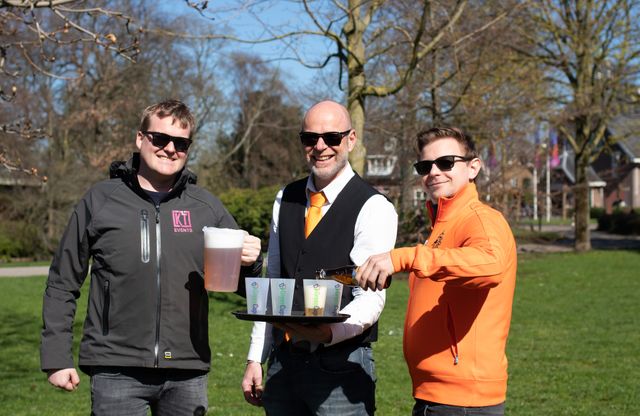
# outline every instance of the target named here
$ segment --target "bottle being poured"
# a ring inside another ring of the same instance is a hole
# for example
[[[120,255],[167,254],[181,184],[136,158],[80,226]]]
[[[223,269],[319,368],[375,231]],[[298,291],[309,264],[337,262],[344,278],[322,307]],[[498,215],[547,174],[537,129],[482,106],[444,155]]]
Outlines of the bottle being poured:
[[[324,269],[318,269],[315,274],[317,279],[331,279],[341,283],[347,286],[359,286],[357,281],[355,278],[358,268],[357,266],[353,265],[349,265],[336,268]],[[384,286],[385,289],[389,287],[391,283],[391,276],[389,276]]]

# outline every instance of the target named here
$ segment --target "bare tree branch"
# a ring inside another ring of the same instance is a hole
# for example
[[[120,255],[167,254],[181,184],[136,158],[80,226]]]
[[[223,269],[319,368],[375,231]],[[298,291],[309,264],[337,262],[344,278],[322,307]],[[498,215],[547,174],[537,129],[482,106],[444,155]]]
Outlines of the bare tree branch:
[[[50,8],[59,6],[65,4],[77,2],[77,0],[0,0],[0,8],[8,7],[25,8]]]

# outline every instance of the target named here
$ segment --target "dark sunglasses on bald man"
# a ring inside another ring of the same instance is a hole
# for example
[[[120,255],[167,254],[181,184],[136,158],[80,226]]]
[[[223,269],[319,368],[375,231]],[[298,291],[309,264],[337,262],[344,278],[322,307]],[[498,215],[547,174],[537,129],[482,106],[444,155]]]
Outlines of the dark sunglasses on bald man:
[[[442,156],[434,160],[423,160],[415,163],[414,166],[415,169],[418,174],[424,176],[429,174],[434,164],[437,166],[440,171],[448,171],[452,170],[456,162],[465,161],[465,162],[473,160],[473,157],[466,157],[455,155],[449,155],[445,156]]]
[[[188,138],[178,137],[168,135],[164,133],[147,131],[141,131],[141,133],[148,137],[154,146],[159,148],[163,148],[168,145],[169,142],[173,142],[175,150],[178,152],[186,152],[190,146],[192,142],[192,140]]]
[[[350,129],[342,132],[330,132],[318,133],[305,131],[301,131],[299,134],[301,141],[304,146],[315,146],[321,136],[327,146],[338,146],[346,135],[350,133],[352,129]]]

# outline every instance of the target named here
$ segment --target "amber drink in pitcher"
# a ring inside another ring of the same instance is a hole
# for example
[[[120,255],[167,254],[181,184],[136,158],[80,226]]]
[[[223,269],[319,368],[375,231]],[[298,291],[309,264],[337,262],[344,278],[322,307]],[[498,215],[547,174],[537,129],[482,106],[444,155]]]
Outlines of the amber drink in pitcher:
[[[237,290],[241,263],[241,256],[244,239],[247,232],[243,230],[208,227],[203,228],[205,245],[204,250],[204,273],[205,287],[208,291],[227,292],[233,292]]]

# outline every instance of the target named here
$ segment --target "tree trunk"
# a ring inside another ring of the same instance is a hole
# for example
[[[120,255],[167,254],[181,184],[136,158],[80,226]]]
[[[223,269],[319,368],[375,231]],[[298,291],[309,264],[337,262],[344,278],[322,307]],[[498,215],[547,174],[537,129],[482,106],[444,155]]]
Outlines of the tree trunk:
[[[575,221],[575,250],[581,252],[591,250],[589,223],[590,212],[589,187],[587,175],[587,171],[589,164],[589,154],[586,152],[576,154],[575,160],[576,172],[576,182],[574,190],[575,202],[575,211],[574,215]]]
[[[364,175],[366,155],[366,147],[364,143],[365,107],[365,100],[364,91],[366,83],[366,76],[364,70],[364,64],[366,60],[365,54],[364,35],[367,23],[362,20],[361,16],[362,6],[360,0],[349,0],[349,7],[352,12],[349,19],[345,24],[343,31],[345,35],[348,47],[351,52],[347,55],[348,87],[347,108],[352,120],[352,126],[355,130],[358,138],[355,148],[350,154],[349,160],[354,170],[362,176]]]
[[[353,100],[349,99],[348,109],[351,117],[353,130],[354,128],[358,139],[353,150],[350,154],[349,159],[353,169],[362,177],[364,174],[367,151],[364,142],[364,130],[365,120],[364,97],[360,97]]]

